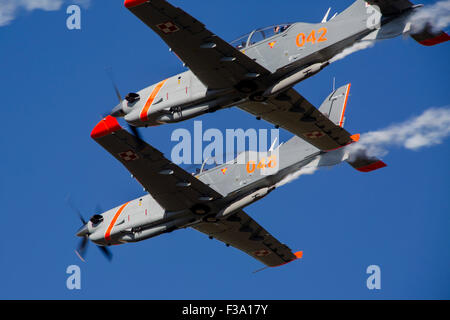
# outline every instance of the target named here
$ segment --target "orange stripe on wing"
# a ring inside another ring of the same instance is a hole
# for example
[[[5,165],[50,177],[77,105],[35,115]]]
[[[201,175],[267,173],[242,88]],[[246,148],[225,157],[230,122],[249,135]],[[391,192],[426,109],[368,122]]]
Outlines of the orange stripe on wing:
[[[145,122],[146,121],[148,121],[148,111],[154,100],[164,84],[167,80],[168,79],[166,79],[157,84],[151,93],[144,107],[141,112],[140,117],[141,120]]]
[[[340,127],[343,127],[344,117],[348,100],[351,84],[349,83],[346,93],[345,102],[344,100],[344,105],[340,119],[339,124]]]
[[[111,239],[110,235],[115,223],[125,207],[130,203],[128,202],[121,206],[114,216],[108,227],[106,232],[105,233],[105,240],[110,241]]]

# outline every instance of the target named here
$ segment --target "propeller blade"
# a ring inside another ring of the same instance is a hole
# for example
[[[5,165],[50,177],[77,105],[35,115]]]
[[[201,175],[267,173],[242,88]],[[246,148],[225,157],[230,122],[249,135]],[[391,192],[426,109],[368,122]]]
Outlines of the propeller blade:
[[[102,246],[97,246],[104,255],[108,261],[111,261],[112,259],[112,254],[110,250],[106,247]]]
[[[137,145],[138,149],[142,149],[144,147],[144,143],[142,141],[142,137],[140,131],[139,133],[139,129],[131,125],[129,125],[130,129],[133,134],[137,139]]]
[[[135,127],[131,125],[129,125],[129,127],[134,136],[137,138],[137,145],[138,149],[139,149],[143,148],[144,144],[142,141],[143,141],[142,137],[137,127]]]
[[[102,208],[98,203],[95,208],[95,213],[98,214],[102,214],[104,212]]]
[[[77,213],[77,214],[83,225],[85,225],[87,223],[83,217],[80,210],[72,203],[70,196],[69,195],[66,199],[66,201],[70,208]]]
[[[121,96],[120,92],[114,80],[112,72],[112,68],[110,67],[105,69],[111,81],[116,95],[119,102],[119,103],[123,100]]]
[[[130,125],[129,126],[129,127],[131,131],[136,138],[141,139],[141,136],[139,130],[138,131],[137,127]]]
[[[110,115],[110,111],[106,111],[104,112],[100,115],[101,119],[103,119]]]
[[[84,237],[83,237],[76,251],[75,252],[82,261],[85,262],[84,256],[85,256],[87,250],[88,242],[88,237],[86,236]]]

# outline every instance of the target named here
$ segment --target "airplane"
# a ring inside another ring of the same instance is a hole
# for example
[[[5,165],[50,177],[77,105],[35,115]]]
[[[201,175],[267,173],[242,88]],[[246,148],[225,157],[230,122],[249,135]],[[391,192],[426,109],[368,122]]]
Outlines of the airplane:
[[[123,165],[148,193],[101,214],[94,214],[87,223],[82,217],[83,226],[75,234],[83,239],[76,251],[80,258],[84,259],[88,242],[96,243],[108,259],[112,257],[109,246],[141,241],[180,229],[191,228],[205,234],[211,239],[215,239],[240,250],[261,262],[267,267],[280,266],[303,257],[302,251],[294,252],[278,240],[242,210],[254,202],[262,199],[302,170],[333,166],[345,161],[360,172],[370,172],[387,166],[384,162],[359,151],[355,156],[350,156],[347,147],[323,151],[297,136],[282,144],[265,152],[247,151],[238,154],[236,158],[209,170],[203,170],[197,175],[190,174],[164,157],[161,152],[121,127],[116,118],[108,115],[95,126],[91,133],[91,137]],[[350,83],[333,91],[318,109],[305,100],[298,106],[314,114],[328,114],[330,120],[334,126],[342,130],[346,138],[353,143],[359,141],[359,135],[352,135],[341,127],[349,95]]]
[[[415,5],[407,0],[358,0],[344,11],[328,20],[329,10],[321,23],[315,24],[298,22],[278,25],[257,29],[229,43],[207,29],[203,24],[187,13],[164,0],[126,0],[123,5],[155,32],[184,63],[188,70],[136,92],[127,94],[123,100],[116,86],[116,93],[120,102],[109,114],[115,117],[123,117],[135,135],[139,134],[136,128],[156,126],[163,124],[180,122],[203,114],[234,106],[252,114],[259,120],[263,119],[296,135],[322,150],[331,150],[348,144],[344,133],[324,116],[316,117],[298,106],[305,98],[292,87],[298,83],[316,74],[329,65],[330,61],[346,49],[360,42],[387,39],[407,34],[424,46],[432,46],[449,40],[450,36],[442,31],[437,32],[428,25],[421,27],[411,22],[411,16],[421,10],[422,5]],[[318,138],[310,132],[320,132],[322,136]]]

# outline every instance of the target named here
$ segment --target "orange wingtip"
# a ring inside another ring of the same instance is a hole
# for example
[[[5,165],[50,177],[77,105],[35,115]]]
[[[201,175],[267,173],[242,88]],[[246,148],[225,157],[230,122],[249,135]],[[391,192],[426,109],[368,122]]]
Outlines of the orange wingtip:
[[[383,168],[388,166],[381,160],[366,166],[359,168],[357,168],[358,171],[363,172],[369,172]]]
[[[144,3],[145,2],[149,1],[147,0],[125,0],[124,5],[127,8],[129,8],[137,6]]]
[[[91,137],[94,139],[97,139],[105,136],[122,129],[117,120],[117,119],[111,116],[107,116],[98,123],[94,128],[91,133]]]
[[[350,137],[353,141],[354,142],[358,142],[360,139],[360,134],[355,134]]]
[[[296,259],[301,259],[303,256],[303,251],[299,251],[295,253],[294,254],[296,258],[293,259],[287,262],[280,265],[274,266],[270,266],[273,267],[279,267],[285,265],[289,263],[298,260]]]

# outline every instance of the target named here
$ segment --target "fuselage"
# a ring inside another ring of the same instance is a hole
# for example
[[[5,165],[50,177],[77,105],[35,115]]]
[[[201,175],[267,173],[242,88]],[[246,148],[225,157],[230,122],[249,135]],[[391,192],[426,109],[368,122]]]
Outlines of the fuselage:
[[[345,160],[345,151],[341,149],[330,152],[324,153],[297,137],[295,137],[271,152],[265,153],[258,153],[249,151],[241,153],[233,160],[209,170],[199,173],[196,177],[223,196],[219,200],[221,210],[208,213],[208,219],[221,219],[261,199],[284,182],[283,181],[303,168],[308,167],[315,168],[321,166],[333,166]],[[148,194],[102,213],[103,221],[96,225],[89,221],[88,226],[90,240],[99,245],[114,245],[140,241],[195,224],[206,218],[189,210],[178,212],[167,212]]]

